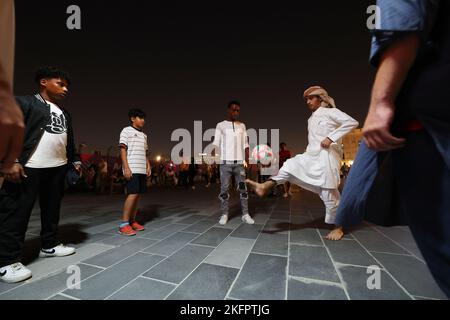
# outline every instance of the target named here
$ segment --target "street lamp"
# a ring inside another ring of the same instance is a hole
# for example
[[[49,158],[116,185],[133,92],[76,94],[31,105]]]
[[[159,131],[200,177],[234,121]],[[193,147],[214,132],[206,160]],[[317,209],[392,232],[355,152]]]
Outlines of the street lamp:
[[[158,155],[156,158],[156,161],[159,162],[161,161],[161,156]]]

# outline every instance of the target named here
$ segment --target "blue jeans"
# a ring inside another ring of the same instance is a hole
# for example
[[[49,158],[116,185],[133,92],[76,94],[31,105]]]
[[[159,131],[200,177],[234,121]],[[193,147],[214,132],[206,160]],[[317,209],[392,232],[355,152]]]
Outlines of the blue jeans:
[[[443,155],[438,149],[432,138],[426,131],[407,133],[405,147],[392,151],[392,176],[393,184],[386,189],[384,196],[379,196],[378,202],[383,202],[387,197],[392,198],[394,205],[387,215],[404,215],[411,230],[413,236],[430,270],[438,284],[446,295],[450,297],[450,199],[449,195],[450,185],[450,169]],[[380,161],[387,153],[378,153],[368,149],[366,145],[362,143],[354,164],[346,181],[336,219],[336,224],[346,226],[358,224],[365,218],[368,211],[374,211],[372,206],[378,206],[377,201],[366,202],[371,195],[371,188],[377,177]],[[386,215],[386,212],[379,211],[378,216]],[[374,222],[371,218],[367,220]]]

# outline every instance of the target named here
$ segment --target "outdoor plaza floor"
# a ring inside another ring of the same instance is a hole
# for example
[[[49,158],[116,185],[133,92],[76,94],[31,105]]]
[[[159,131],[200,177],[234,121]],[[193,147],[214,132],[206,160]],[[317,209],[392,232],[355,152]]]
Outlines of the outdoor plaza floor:
[[[217,184],[209,188],[198,185],[196,190],[164,187],[150,189],[140,202],[141,214],[139,219],[147,229],[132,238],[117,234],[125,195],[66,194],[63,202],[59,233],[63,242],[77,248],[76,255],[60,258],[38,258],[39,248],[40,217],[38,207],[33,212],[27,234],[23,262],[33,271],[33,277],[25,282],[17,284],[0,283],[0,300],[21,299],[45,300],[50,299],[101,300],[105,299],[198,300],[283,300],[324,299],[328,300],[367,299],[447,299],[434,281],[407,227],[386,228],[365,224],[337,242],[328,241],[323,237],[330,231],[324,223],[324,206],[317,195],[296,189],[292,198],[272,197],[261,199],[250,196],[250,212],[255,220],[254,226],[241,223],[238,194],[234,193],[231,198],[230,221],[224,226],[217,224],[220,216]],[[375,288],[370,286],[375,269],[379,267],[379,282]]]

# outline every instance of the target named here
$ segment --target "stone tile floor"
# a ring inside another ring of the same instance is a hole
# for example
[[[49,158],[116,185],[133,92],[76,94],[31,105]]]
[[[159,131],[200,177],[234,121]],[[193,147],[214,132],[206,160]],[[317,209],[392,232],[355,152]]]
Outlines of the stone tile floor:
[[[318,196],[298,189],[290,199],[276,198],[257,199],[253,195],[250,200],[250,211],[256,222],[254,226],[241,223],[238,196],[233,195],[230,221],[224,226],[217,225],[220,215],[217,185],[210,188],[199,186],[196,190],[186,189],[152,188],[139,203],[142,211],[140,219],[147,229],[134,237],[124,237],[117,233],[124,195],[67,194],[63,202],[60,230],[62,241],[77,247],[77,254],[62,258],[38,259],[40,222],[38,209],[34,210],[28,230],[23,262],[33,271],[33,278],[21,284],[0,283],[0,300],[21,299],[59,300],[63,299],[144,299],[153,300],[174,299],[178,300],[225,299],[233,300],[366,299],[447,299],[434,281],[407,227],[386,228],[365,224],[337,243],[323,239],[329,230],[323,222],[324,208]],[[380,288],[368,289],[367,283],[373,283],[373,266],[379,267]]]

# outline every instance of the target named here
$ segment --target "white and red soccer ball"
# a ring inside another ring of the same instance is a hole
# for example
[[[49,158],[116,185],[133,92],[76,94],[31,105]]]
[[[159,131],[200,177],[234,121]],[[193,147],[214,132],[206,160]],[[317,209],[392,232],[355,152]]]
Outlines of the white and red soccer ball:
[[[256,162],[259,162],[264,165],[270,165],[271,163],[274,159],[274,155],[272,149],[268,145],[262,144],[261,145],[257,145],[253,150],[251,156],[252,160]]]

